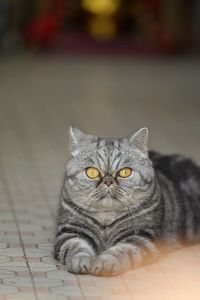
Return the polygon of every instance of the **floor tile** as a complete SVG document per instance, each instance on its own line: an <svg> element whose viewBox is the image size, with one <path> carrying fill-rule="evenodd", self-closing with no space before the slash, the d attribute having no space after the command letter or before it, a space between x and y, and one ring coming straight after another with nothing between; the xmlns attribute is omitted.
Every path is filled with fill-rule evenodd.
<svg viewBox="0 0 200 300"><path fill-rule="evenodd" d="M69 154L67 132L69 125L74 124L86 131L103 136L125 136L143 126L150 127L150 147L166 153L180 152L200 163L199 145L200 109L200 63L198 59L163 59L155 60L128 58L99 58L45 57L40 56L27 56L0 59L0 188L0 300L199 300L200 288L199 282L200 274L200 244L171 253L154 264L149 266L130 271L121 276L109 278L75 275L67 272L66 267L53 259L52 253L60 188L63 178L65 162Z"/></svg>

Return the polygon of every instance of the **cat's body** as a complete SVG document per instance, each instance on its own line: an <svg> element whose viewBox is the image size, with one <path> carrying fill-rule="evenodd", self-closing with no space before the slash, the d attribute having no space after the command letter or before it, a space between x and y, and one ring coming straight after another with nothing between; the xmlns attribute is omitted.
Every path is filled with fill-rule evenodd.
<svg viewBox="0 0 200 300"><path fill-rule="evenodd" d="M158 255L160 243L173 247L184 241L195 242L200 240L200 168L190 160L179 155L166 156L147 150L147 137L148 133L146 129L141 130L129 138L119 139L102 139L85 134L75 129L71 130L71 151L72 157L67 166L62 192L58 217L57 233L55 247L55 257L64 263L69 271L77 273L86 273L106 276L118 274L141 264L147 259ZM87 176L87 170L92 168L92 177L97 171L97 176L93 178Z"/></svg>

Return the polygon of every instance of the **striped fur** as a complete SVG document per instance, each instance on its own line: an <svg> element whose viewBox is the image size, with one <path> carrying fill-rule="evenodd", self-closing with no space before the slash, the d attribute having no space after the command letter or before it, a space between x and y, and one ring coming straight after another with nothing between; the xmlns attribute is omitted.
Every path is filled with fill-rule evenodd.
<svg viewBox="0 0 200 300"><path fill-rule="evenodd" d="M121 139L105 139L85 134L76 128L70 128L70 144L71 158L67 164L62 190L58 215L57 232L54 251L55 257L64 263L70 272L91 274L99 276L107 276L119 274L144 263L159 255L161 242L171 247L176 246L183 242L195 242L200 240L200 168L190 160L179 155L164 156L147 150L147 144L148 132L146 128L142 129L130 137ZM93 166L100 170L101 177L94 179L89 179L85 173L85 168ZM126 178L120 178L117 171L125 166L133 169L132 174ZM107 176L112 177L112 185L107 186L104 180Z"/></svg>

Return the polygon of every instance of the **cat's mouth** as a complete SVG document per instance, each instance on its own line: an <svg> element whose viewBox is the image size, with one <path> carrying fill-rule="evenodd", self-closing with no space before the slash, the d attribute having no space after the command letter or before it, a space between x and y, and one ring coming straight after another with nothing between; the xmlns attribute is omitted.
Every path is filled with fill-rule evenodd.
<svg viewBox="0 0 200 300"><path fill-rule="evenodd" d="M101 195L94 201L93 201L91 205L92 207L102 211L110 211L117 210L123 206L123 204L118 197L117 193L114 190L108 189L107 190L101 191Z"/></svg>
<svg viewBox="0 0 200 300"><path fill-rule="evenodd" d="M109 189L102 195L101 196L99 200L105 199L106 198L110 198L116 200L117 200L117 198L115 194Z"/></svg>

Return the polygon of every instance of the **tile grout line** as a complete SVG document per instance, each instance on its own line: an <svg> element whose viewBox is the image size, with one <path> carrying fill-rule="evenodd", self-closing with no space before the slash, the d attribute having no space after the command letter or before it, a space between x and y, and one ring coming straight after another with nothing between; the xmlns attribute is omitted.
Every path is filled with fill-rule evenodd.
<svg viewBox="0 0 200 300"><path fill-rule="evenodd" d="M42 196L46 203L51 217L53 222L55 223L56 216L54 214L49 204L47 199L48 199L46 192L46 188L41 184L42 180L42 177L40 176L40 172L37 172L37 168L33 166L35 165L33 164L32 163L32 168L34 171L35 176L37 179L36 181L37 183ZM76 274L76 277L77 283L82 295L83 299L84 300L88 299L87 298L84 293L84 292L80 283L80 280L78 276ZM31 150L29 148L30 152L30 153L33 159L35 160L34 156ZM58 197L59 199L59 196Z"/></svg>
<svg viewBox="0 0 200 300"><path fill-rule="evenodd" d="M33 170L36 180L38 186L42 196L43 196L44 201L46 204L48 208L49 213L53 222L55 222L55 216L47 200L48 198L46 192L46 188L41 184L42 180L42 178L35 165L32 161L35 161L35 157L31 148L29 145L31 144L29 143L28 143L26 145L26 149L30 155L28 160L32 170ZM82 295L83 299L84 300L86 300L86 297L80 283L80 279L76 276L77 283ZM26 136L27 141L29 142L29 139L26 131L24 126L23 126L22 122L19 121L20 119L18 120L18 125L20 122L21 131L23 131L25 138ZM37 300L39 299L38 297L37 290L35 286L34 278L31 271L30 266L29 267L30 271L32 280L33 280L35 289L35 292L37 296ZM15 112L15 114L17 110L16 108ZM24 250L25 252L25 249ZM28 261L27 262L28 264Z"/></svg>
<svg viewBox="0 0 200 300"><path fill-rule="evenodd" d="M28 158L26 154L25 155L27 158L27 162L28 161L31 168L34 172L35 178L37 179L36 181L40 190L41 194L41 195L45 196L41 183L42 182L40 174L36 170L35 164L31 162L34 160L35 163L35 158L32 150L30 146L30 141L29 136L25 127L22 122L20 117L19 116L16 112L18 112L17 107L15 107L15 114L17 121L18 125L20 125L20 131L23 132L24 136L26 139L27 143L23 143L25 144L23 145L26 150L26 153L30 153ZM44 197L45 202L48 208L50 214L53 221L55 221L55 217L53 212L47 200L47 197ZM22 140L22 144L24 141L25 140ZM38 179L39 176L39 181Z"/></svg>
<svg viewBox="0 0 200 300"><path fill-rule="evenodd" d="M121 280L121 282L122 282L129 297L134 297L129 299L134 300L135 298L135 297L133 294L132 296L128 288L127 283L126 283L124 278L123 275L123 274L119 276Z"/></svg>
<svg viewBox="0 0 200 300"><path fill-rule="evenodd" d="M10 196L10 204L13 205L13 206L10 207L13 209L13 214L17 228L17 229L19 236L20 242L24 255L29 273L34 291L34 294L36 298L36 300L39 300L39 298L37 290L35 283L34 277L31 270L25 248L24 246L22 237L19 226L18 227L17 219L15 213L14 206ZM21 132L24 132L24 136L29 140L27 137L26 131L22 123L20 118L16 118L17 117L18 117L16 113L17 109L16 108L15 113L11 110L13 116L14 113L15 117L15 119L18 119L18 126L19 124L21 125L20 128ZM27 156L27 151L32 154L31 148L26 146L26 147L22 148L28 150L23 152L26 152L24 156L26 156L28 162L32 169L35 170L35 167L31 164L30 163L30 157ZM16 128L12 117L12 123L10 128L12 132L14 132L15 135L17 135L17 133L15 129ZM47 206L51 217L53 220L53 214L48 204L46 203ZM7 183L7 190L8 194L10 194L8 185ZM4 180L6 184L7 182L7 181L5 177ZM21 140L22 142L20 145L24 144L23 143L23 140ZM39 185L38 185L39 187L41 186ZM25 144L23 145L24 146L25 146Z"/></svg>
<svg viewBox="0 0 200 300"><path fill-rule="evenodd" d="M27 267L31 281L34 292L35 299L38 300L39 300L36 290L36 288L30 266L28 260L23 242L23 241L17 218L16 213L13 202L12 197L10 193L9 185L7 179L5 175L4 176L2 175L2 180L4 184L6 192L8 196L8 201L10 205L10 206L14 221L15 222L18 235L22 251L23 251L23 253ZM1 169L3 170L2 174L6 174L3 167L2 160L1 163Z"/></svg>

